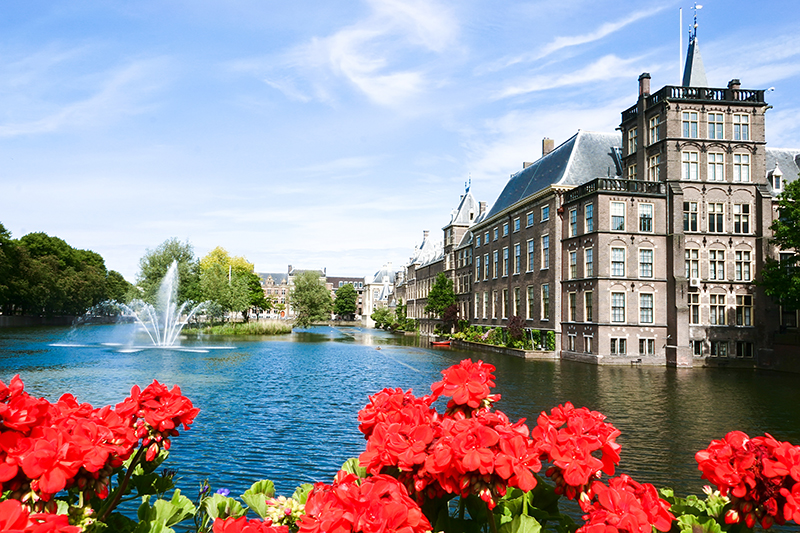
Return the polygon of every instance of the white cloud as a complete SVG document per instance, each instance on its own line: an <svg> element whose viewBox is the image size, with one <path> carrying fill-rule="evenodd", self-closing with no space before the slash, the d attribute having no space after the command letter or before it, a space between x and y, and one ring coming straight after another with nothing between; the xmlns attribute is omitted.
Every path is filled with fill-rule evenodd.
<svg viewBox="0 0 800 533"><path fill-rule="evenodd" d="M494 98L502 98L562 87L575 85L586 86L592 82L620 78L629 78L637 76L637 67L633 66L639 62L640 58L623 59L613 55L605 55L582 69L564 73L557 73L549 75L537 75L528 79L505 88L495 94Z"/></svg>
<svg viewBox="0 0 800 533"><path fill-rule="evenodd" d="M91 94L87 98L73 100L62 104L56 101L62 99L61 95L37 96L48 100L30 104L28 109L17 110L17 115L28 115L23 118L0 124L0 138L51 132L72 127L85 127L108 122L119 116L141 113L153 104L147 102L147 97L162 86L166 77L168 60L162 59L136 60L93 77L102 77L100 82L89 81L90 86L83 89ZM27 85L36 85L37 77L31 76Z"/></svg>
<svg viewBox="0 0 800 533"><path fill-rule="evenodd" d="M260 77L271 87L280 91L290 99L303 102L314 100L330 103L337 101L336 95L341 89L336 84L345 81L374 103L385 106L397 106L424 92L431 84L426 63L426 54L442 55L454 46L458 33L458 26L452 11L437 3L427 1L369 0L372 12L365 18L323 37L315 37L276 56L258 59L242 60L231 63L231 68L241 72L251 72Z"/></svg>
<svg viewBox="0 0 800 533"><path fill-rule="evenodd" d="M578 35L560 36L550 41L538 50L502 60L486 68L487 71L495 71L521 63L528 63L538 61L564 49L594 42L602 39L638 21L652 16L664 10L668 6L661 5L652 9L642 10L633 13L620 20L606 22L590 32Z"/></svg>

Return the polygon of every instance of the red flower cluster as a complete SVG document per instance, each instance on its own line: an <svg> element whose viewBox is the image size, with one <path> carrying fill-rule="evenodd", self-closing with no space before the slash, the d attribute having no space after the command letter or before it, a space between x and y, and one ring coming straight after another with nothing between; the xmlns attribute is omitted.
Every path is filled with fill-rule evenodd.
<svg viewBox="0 0 800 533"><path fill-rule="evenodd" d="M622 531L629 533L652 533L652 527L664 532L669 531L675 518L669 510L671 505L659 497L656 488L650 484L640 484L624 474L618 477L609 479L608 487L599 481L593 481L588 492L583 494L580 501L582 510L587 514L583 517L586 522L576 533L616 533Z"/></svg>
<svg viewBox="0 0 800 533"><path fill-rule="evenodd" d="M108 406L96 409L87 403L79 404L71 394L65 394L55 403L33 397L26 393L21 379L16 375L8 387L0 381L0 491L11 491L11 498L26 501L30 500L38 510L52 510L51 500L53 495L67 488L78 487L88 497L94 494L103 499L108 495L109 475L132 454L142 436L155 432L150 423L161 422L161 429L176 419L187 425L199 411L192 408L189 400L181 396L178 387L165 394L166 388L155 382L140 394L137 386L132 391L134 398L129 398L114 410Z"/></svg>
<svg viewBox="0 0 800 533"><path fill-rule="evenodd" d="M199 412L199 408L194 408L191 401L182 394L178 385L174 385L172 390L155 381L141 392L137 384L132 388L130 397L116 406L116 410L121 416L133 419L137 439L142 439L142 445L147 447L146 460L151 461L158 455L160 446L168 450L171 444L170 437L179 435L177 428L181 425L187 430L194 419Z"/></svg>
<svg viewBox="0 0 800 533"><path fill-rule="evenodd" d="M600 470L613 477L616 466L620 461L619 452L621 446L614 441L621 432L612 425L604 421L606 417L599 412L591 411L585 407L576 409L568 402L552 409L550 415L542 412L532 433L533 438L537 441L543 459L553 464L545 473L555 481L557 493L566 495L569 499L573 499L587 488L591 481L598 478ZM600 453L600 458L594 456L595 451Z"/></svg>
<svg viewBox="0 0 800 533"><path fill-rule="evenodd" d="M800 523L800 446L794 446L787 442L779 442L768 434L762 437L749 438L744 432L732 431L720 440L713 440L708 448L697 452L695 456L703 477L718 487L722 495L731 495L732 508L725 516L726 523L737 523L743 520L748 527L752 527L758 520L765 529L776 523L781 524L788 520Z"/></svg>
<svg viewBox="0 0 800 533"><path fill-rule="evenodd" d="M289 533L288 526L272 526L272 523L269 519L264 521L256 519L249 520L245 517L235 518L230 517L225 519L216 518L213 525L213 533Z"/></svg>
<svg viewBox="0 0 800 533"><path fill-rule="evenodd" d="M439 382L433 383L431 387L433 394L436 398L442 395L452 398L448 404L448 410L465 407L475 409L488 406L492 402L498 401L501 395L490 395L490 389L495 386L495 377L492 373L496 368L492 365L479 361L475 363L470 360L466 359L442 372L444 379Z"/></svg>
<svg viewBox="0 0 800 533"><path fill-rule="evenodd" d="M340 470L332 485L318 483L309 494L305 507L306 514L298 521L299 533L423 533L431 530L431 526L419 507L409 496L405 487L393 477L386 475L376 475L360 481L356 476Z"/></svg>
<svg viewBox="0 0 800 533"><path fill-rule="evenodd" d="M80 533L82 527L69 525L68 516L44 513L37 513L31 514L23 504L16 500L7 500L0 503L0 531L11 533Z"/></svg>
<svg viewBox="0 0 800 533"><path fill-rule="evenodd" d="M359 414L360 428L367 439L366 451L360 455L360 463L373 475L399 470L399 478L421 502L425 496L434 497L450 494L462 495L477 494L494 508L496 498L504 495L509 485L530 491L536 484L534 473L540 470L539 454L523 420L513 424L501 411L491 411L488 406L500 396L490 394L490 387L494 386L493 365L465 360L442 372L444 380L432 385L433 396L417 398L409 391L404 393L399 389L385 389L370 398L370 403ZM440 415L430 407L440 394L452 396L446 414Z"/></svg>

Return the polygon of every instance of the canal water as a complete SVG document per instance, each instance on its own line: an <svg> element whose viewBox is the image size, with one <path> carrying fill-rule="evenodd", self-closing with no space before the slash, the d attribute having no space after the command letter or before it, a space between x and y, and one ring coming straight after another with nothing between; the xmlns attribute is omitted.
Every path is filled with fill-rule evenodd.
<svg viewBox="0 0 800 533"><path fill-rule="evenodd" d="M201 411L191 429L174 439L171 454L165 466L178 469L178 487L191 497L202 480L208 479L214 488L228 488L236 496L260 479L273 479L279 494L289 495L302 482L330 481L341 463L363 451L364 441L357 428L357 411L366 404L368 395L387 387L412 388L417 395L427 394L431 383L440 379L440 371L464 358L481 359L496 365L497 389L503 399L495 406L515 420L524 417L533 423L540 412L567 401L604 413L609 421L621 430L622 460L620 470L643 482L672 487L681 494L699 493L703 485L693 454L732 430L742 430L752 436L768 432L778 439L800 444L800 376L741 369L678 369L635 367L602 367L559 361L527 361L499 355L430 348L424 340L357 328L319 328L274 338L230 338L212 342L184 340L183 347L195 350L133 349L127 345L135 325L35 329L0 329L0 379L7 383L16 374L20 374L29 393L54 400L67 391L97 407L122 401L135 383L143 387L155 379L168 385L177 384Z"/></svg>

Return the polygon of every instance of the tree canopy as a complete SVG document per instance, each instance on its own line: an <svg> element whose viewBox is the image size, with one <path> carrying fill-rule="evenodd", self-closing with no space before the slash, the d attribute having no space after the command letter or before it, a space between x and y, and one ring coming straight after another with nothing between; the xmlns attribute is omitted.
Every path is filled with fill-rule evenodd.
<svg viewBox="0 0 800 533"><path fill-rule="evenodd" d="M777 245L783 252L779 260L768 259L762 271L762 278L760 282L764 287L767 294L773 297L785 307L792 310L800 309L800 256L798 252L800 248L800 179L787 184L779 199L779 218L773 222L771 227L773 234L772 243Z"/></svg>
<svg viewBox="0 0 800 533"><path fill-rule="evenodd" d="M269 304L265 299L259 276L253 271L254 266L243 257L231 256L223 247L217 247L200 260L200 283L203 300L214 302L221 312L231 312L242 313L245 320L249 318L249 312L251 308L267 309Z"/></svg>
<svg viewBox="0 0 800 533"><path fill-rule="evenodd" d="M452 281L444 273L440 272L437 276L431 289L428 295L428 300L424 310L427 313L433 313L437 318L442 318L447 308L455 303L456 299Z"/></svg>
<svg viewBox="0 0 800 533"><path fill-rule="evenodd" d="M357 292L351 284L347 283L338 288L335 293L334 308L334 313L339 316L351 316L356 313L357 305Z"/></svg>
<svg viewBox="0 0 800 533"><path fill-rule="evenodd" d="M319 274L313 271L304 271L294 278L294 286L290 293L290 304L295 312L295 325L301 328L308 327L315 321L329 320L332 307L331 294L319 278Z"/></svg>
<svg viewBox="0 0 800 533"><path fill-rule="evenodd" d="M188 242L182 243L176 238L172 238L165 241L153 250L148 249L139 262L140 271L137 275L137 284L142 292L142 299L150 303L154 303L161 282L173 262L177 262L179 282L177 301L182 303L188 300L195 301L201 301L200 278L199 264L195 257L192 245Z"/></svg>
<svg viewBox="0 0 800 533"><path fill-rule="evenodd" d="M39 232L28 234L17 240L12 239L9 231L0 223L0 308L4 314L63 315L79 315L104 300L116 298L127 290L130 285L118 272L107 271L104 260L100 255L92 251L73 248L62 239Z"/></svg>

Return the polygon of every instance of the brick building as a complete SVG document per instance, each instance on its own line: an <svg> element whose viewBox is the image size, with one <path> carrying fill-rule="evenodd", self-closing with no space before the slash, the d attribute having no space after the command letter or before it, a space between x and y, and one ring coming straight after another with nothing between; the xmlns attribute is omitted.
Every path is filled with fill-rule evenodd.
<svg viewBox="0 0 800 533"><path fill-rule="evenodd" d="M505 326L510 316L524 317L528 328L555 332L559 357L601 364L644 364L690 366L726 359L769 360L774 334L781 328L797 328L797 311L782 310L755 284L765 259L782 253L770 246L770 226L777 215L777 195L800 173L800 150L767 148L765 134L765 90L743 89L736 79L723 88L708 88L695 36L691 37L683 84L650 91L650 74L639 76L639 101L621 113L620 133L579 132L557 147L545 138L542 157L511 177L489 212L473 219L457 240L446 233L441 256L429 261L411 260L405 280L420 307L434 273L444 271L455 280L462 317L479 326Z"/></svg>

